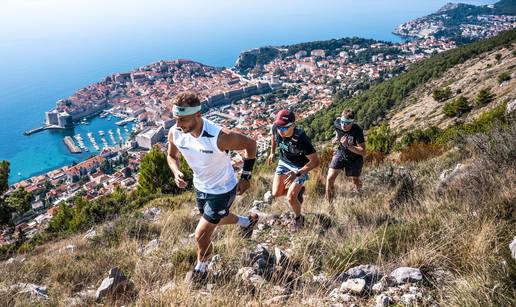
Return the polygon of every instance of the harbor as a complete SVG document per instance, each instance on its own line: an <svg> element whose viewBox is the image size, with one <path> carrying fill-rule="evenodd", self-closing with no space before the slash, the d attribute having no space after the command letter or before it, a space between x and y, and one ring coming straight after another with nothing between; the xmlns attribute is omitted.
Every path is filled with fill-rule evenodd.
<svg viewBox="0 0 516 307"><path fill-rule="evenodd" d="M85 140L80 133L71 136L67 136L63 139L70 153L76 154L84 152L84 153L92 151L93 152L98 152L115 147L122 146L125 142L130 136L130 130L126 127L124 127L125 138L120 128L116 128L116 135L111 128L108 130L107 135L104 130L99 130L96 132L87 131ZM97 143L96 134L100 141L101 146Z"/></svg>

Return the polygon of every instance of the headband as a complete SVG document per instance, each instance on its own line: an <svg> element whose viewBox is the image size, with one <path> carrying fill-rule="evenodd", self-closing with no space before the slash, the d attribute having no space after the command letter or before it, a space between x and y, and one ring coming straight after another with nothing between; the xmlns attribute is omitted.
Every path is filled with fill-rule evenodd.
<svg viewBox="0 0 516 307"><path fill-rule="evenodd" d="M185 116L194 114L202 110L200 104L199 106L189 107L173 105L173 114L176 116Z"/></svg>
<svg viewBox="0 0 516 307"><path fill-rule="evenodd" d="M348 125L353 123L353 119L348 119L344 117L341 117L340 122L343 125Z"/></svg>

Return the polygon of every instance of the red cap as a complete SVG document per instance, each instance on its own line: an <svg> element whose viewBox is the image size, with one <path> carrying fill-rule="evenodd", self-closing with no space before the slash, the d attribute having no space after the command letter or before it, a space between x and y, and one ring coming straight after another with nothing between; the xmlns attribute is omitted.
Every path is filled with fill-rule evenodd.
<svg viewBox="0 0 516 307"><path fill-rule="evenodd" d="M295 121L295 117L294 113L289 110L286 109L282 109L284 110L281 110L277 113L276 118L274 122L277 126L285 126L291 123L294 123Z"/></svg>

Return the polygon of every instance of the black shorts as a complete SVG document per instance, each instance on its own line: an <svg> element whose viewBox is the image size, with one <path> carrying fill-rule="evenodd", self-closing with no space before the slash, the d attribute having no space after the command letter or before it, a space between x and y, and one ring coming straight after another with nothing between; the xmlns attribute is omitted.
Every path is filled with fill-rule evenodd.
<svg viewBox="0 0 516 307"><path fill-rule="evenodd" d="M334 169L345 170L345 175L349 177L360 177L363 165L363 157L356 158L349 160L345 158L340 154L338 155L334 155L330 164L328 168Z"/></svg>
<svg viewBox="0 0 516 307"><path fill-rule="evenodd" d="M236 197L236 186L232 190L226 193L220 194L210 194L195 190L196 194L196 201L197 207L204 218L209 222L213 224L218 224L220 220L229 214L229 210Z"/></svg>

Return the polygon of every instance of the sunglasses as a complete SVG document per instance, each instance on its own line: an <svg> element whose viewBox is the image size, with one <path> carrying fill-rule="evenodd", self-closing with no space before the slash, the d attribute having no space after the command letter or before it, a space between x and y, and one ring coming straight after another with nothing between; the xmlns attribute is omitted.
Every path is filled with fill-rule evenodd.
<svg viewBox="0 0 516 307"><path fill-rule="evenodd" d="M353 123L353 120L352 119L348 119L344 117L341 117L340 121L341 125L349 125Z"/></svg>
<svg viewBox="0 0 516 307"><path fill-rule="evenodd" d="M292 125L293 124L289 124L285 126L279 126L277 127L279 131L284 132L286 132Z"/></svg>

